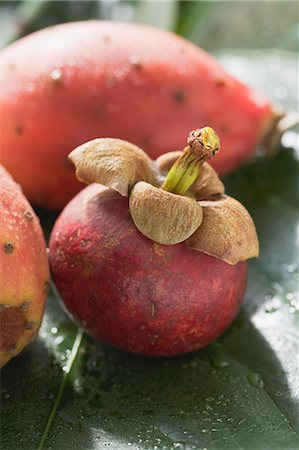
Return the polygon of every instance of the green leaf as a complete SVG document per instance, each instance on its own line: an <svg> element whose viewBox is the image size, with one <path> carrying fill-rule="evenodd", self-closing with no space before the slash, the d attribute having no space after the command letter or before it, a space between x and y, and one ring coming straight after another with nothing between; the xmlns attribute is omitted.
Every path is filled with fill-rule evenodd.
<svg viewBox="0 0 299 450"><path fill-rule="evenodd" d="M263 1L259 2L247 1L223 1L223 2L207 0L208 1L181 1L181 9L176 31L202 47L209 51L231 48L245 49L250 48L264 49L275 48L298 52L298 3L289 0L279 1Z"/></svg>

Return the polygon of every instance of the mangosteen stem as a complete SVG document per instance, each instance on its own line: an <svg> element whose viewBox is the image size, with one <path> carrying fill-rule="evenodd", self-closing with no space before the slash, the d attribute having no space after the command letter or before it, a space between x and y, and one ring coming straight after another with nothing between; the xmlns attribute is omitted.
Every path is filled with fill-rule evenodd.
<svg viewBox="0 0 299 450"><path fill-rule="evenodd" d="M219 138L215 131L210 127L204 127L190 132L187 141L188 146L184 149L182 154L171 168L161 188L166 191L181 195L184 195L195 181L200 173L200 169L204 162L213 157L218 151L220 147L220 143Z"/></svg>

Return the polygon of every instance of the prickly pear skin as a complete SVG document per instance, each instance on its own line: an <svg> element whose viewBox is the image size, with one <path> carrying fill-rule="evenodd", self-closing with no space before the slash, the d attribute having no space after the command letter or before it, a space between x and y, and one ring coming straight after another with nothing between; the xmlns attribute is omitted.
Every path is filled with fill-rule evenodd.
<svg viewBox="0 0 299 450"><path fill-rule="evenodd" d="M61 209L82 187L74 176L72 166L67 159L67 154L78 145L96 137L119 137L134 143L146 150L153 159L167 151L180 150L185 144L185 138L190 130L208 124L216 130L222 142L222 151L213 164L220 174L229 172L251 157L257 144L261 142L272 121L273 115L272 107L266 99L258 95L226 73L212 57L202 50L185 40L169 32L141 25L99 21L87 21L60 25L39 31L8 46L2 53L4 86L0 104L0 112L2 119L2 138L1 161L19 183L31 202L48 208Z"/></svg>
<svg viewBox="0 0 299 450"><path fill-rule="evenodd" d="M39 221L33 210L18 186L4 168L0 166L0 270L0 366L5 365L12 357L17 355L37 335L42 317L50 281L49 266L45 243Z"/></svg>
<svg viewBox="0 0 299 450"><path fill-rule="evenodd" d="M66 307L76 321L95 337L104 342L132 353L155 356L169 356L181 354L201 348L217 338L230 324L238 312L246 283L247 262L242 262L233 267L220 260L188 248L184 243L170 246L159 245L143 236L134 226L128 210L128 201L117 193L96 183L80 192L65 208L55 224L50 241L50 263L56 287Z"/></svg>

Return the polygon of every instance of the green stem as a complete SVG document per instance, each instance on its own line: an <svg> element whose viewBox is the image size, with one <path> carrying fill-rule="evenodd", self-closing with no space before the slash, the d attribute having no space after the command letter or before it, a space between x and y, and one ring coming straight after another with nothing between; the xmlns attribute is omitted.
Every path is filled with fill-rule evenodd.
<svg viewBox="0 0 299 450"><path fill-rule="evenodd" d="M178 195L183 195L188 191L191 186L196 180L198 177L200 170L200 165L197 160L193 160L188 166L183 176L178 183L173 191L173 193L180 194Z"/></svg>
<svg viewBox="0 0 299 450"><path fill-rule="evenodd" d="M50 414L49 416L38 447L38 450L44 449L44 446L53 423L61 400L66 386L68 381L69 375L71 371L81 343L84 332L82 329L78 329L76 337L74 341L70 356L66 365L64 368L64 371L61 383L58 391L57 396Z"/></svg>
<svg viewBox="0 0 299 450"><path fill-rule="evenodd" d="M162 186L162 189L166 191L181 195L185 195L186 193L198 177L202 164L213 156L219 149L220 145L218 136L212 128L208 127L203 127L205 128L195 130L190 133L187 141L189 145L184 150L182 154L170 169Z"/></svg>

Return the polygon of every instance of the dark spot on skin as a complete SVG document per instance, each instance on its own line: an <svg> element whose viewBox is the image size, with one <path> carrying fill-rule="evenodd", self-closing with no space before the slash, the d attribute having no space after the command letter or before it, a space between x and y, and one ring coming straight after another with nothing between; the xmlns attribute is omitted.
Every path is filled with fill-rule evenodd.
<svg viewBox="0 0 299 450"><path fill-rule="evenodd" d="M102 39L103 44L104 43L107 43L111 41L111 40L110 36L106 35L104 35Z"/></svg>
<svg viewBox="0 0 299 450"><path fill-rule="evenodd" d="M4 247L4 252L7 254L9 254L13 253L14 249L14 247L12 243L8 242L6 242L5 244L4 242L3 249Z"/></svg>
<svg viewBox="0 0 299 450"><path fill-rule="evenodd" d="M94 108L95 114L98 118L102 118L106 117L107 113L106 107L104 105L98 104L97 106L96 104L95 110Z"/></svg>
<svg viewBox="0 0 299 450"><path fill-rule="evenodd" d="M71 160L67 157L66 156L64 163L65 169L68 171L74 171L75 169L74 165Z"/></svg>
<svg viewBox="0 0 299 450"><path fill-rule="evenodd" d="M229 125L225 123L224 123L220 125L220 131L223 133L227 133L229 130Z"/></svg>
<svg viewBox="0 0 299 450"><path fill-rule="evenodd" d="M29 307L31 302L28 300L29 301L25 301L20 305L20 309L23 311L29 310L28 309Z"/></svg>
<svg viewBox="0 0 299 450"><path fill-rule="evenodd" d="M185 92L181 90L178 90L174 92L173 97L174 95L174 99L177 103L181 103L180 104L185 102L186 98L186 96Z"/></svg>
<svg viewBox="0 0 299 450"><path fill-rule="evenodd" d="M24 214L25 218L30 221L32 221L34 217L33 213L30 211L25 211Z"/></svg>
<svg viewBox="0 0 299 450"><path fill-rule="evenodd" d="M16 349L16 344L23 333L26 320L24 313L20 307L8 306L9 307L0 308L0 338L1 336L0 347L1 351L8 351L14 353Z"/></svg>
<svg viewBox="0 0 299 450"><path fill-rule="evenodd" d="M218 86L224 86L225 84L225 79L222 77L216 77L215 80L215 84Z"/></svg>
<svg viewBox="0 0 299 450"><path fill-rule="evenodd" d="M229 81L224 77L226 76L221 75L217 75L219 76L216 76L214 80L216 85L222 87L222 86L226 86L229 85Z"/></svg>
<svg viewBox="0 0 299 450"><path fill-rule="evenodd" d="M28 330L32 330L34 327L35 323L33 322L27 322L24 324L24 328Z"/></svg>
<svg viewBox="0 0 299 450"><path fill-rule="evenodd" d="M139 56L134 54L129 57L129 62L131 66L132 67L136 69L141 69L142 67L141 61Z"/></svg>
<svg viewBox="0 0 299 450"><path fill-rule="evenodd" d="M117 82L117 80L115 76L111 75L107 77L106 80L106 84L109 88L110 87L116 86L115 85Z"/></svg>
<svg viewBox="0 0 299 450"><path fill-rule="evenodd" d="M15 133L18 135L22 135L24 132L24 128L20 125L16 125L15 129Z"/></svg>
<svg viewBox="0 0 299 450"><path fill-rule="evenodd" d="M143 136L142 143L143 145L147 147L149 147L151 145L151 141L150 137L146 136L144 138Z"/></svg>
<svg viewBox="0 0 299 450"><path fill-rule="evenodd" d="M50 290L50 282L48 281L46 281L44 285L44 292L47 296L49 294Z"/></svg>

